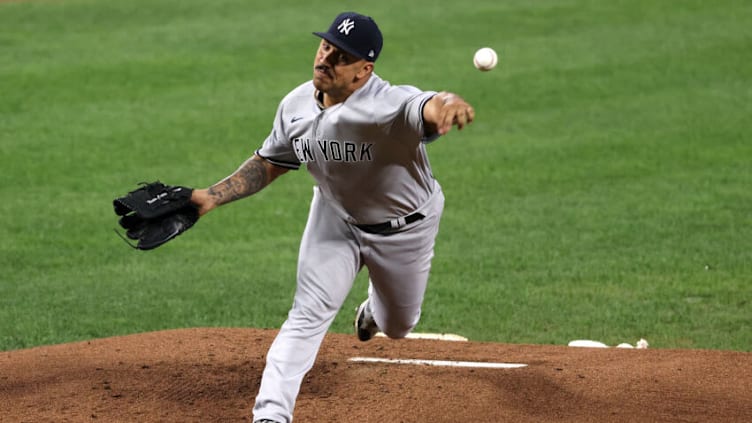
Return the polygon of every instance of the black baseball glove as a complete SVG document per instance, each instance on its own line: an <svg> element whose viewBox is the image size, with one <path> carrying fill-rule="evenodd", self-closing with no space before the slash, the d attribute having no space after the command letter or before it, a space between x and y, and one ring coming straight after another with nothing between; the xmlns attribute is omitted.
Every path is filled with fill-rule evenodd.
<svg viewBox="0 0 752 423"><path fill-rule="evenodd" d="M115 214L119 217L119 225L126 230L126 237L138 242L134 244L123 238L131 247L143 250L150 250L160 246L186 231L194 225L199 217L198 209L190 200L193 189L181 186L170 186L157 181L149 183L141 183L140 187L113 201Z"/></svg>

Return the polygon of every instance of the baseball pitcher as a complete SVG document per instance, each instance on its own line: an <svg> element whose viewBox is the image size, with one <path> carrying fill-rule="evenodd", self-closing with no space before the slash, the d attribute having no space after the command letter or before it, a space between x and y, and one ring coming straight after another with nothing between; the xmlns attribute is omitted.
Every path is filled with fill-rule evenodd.
<svg viewBox="0 0 752 423"><path fill-rule="evenodd" d="M269 351L253 412L254 422L290 423L303 377L312 368L322 340L351 289L356 276L365 266L369 276L368 297L357 310L354 328L360 341L368 341L379 331L394 339L406 336L418 324L444 201L441 187L433 177L425 146L455 126L460 129L474 120L474 109L457 94L421 90L412 86L393 86L373 72L382 47L382 34L372 18L348 11L337 16L327 31L313 33L321 39L314 58L312 79L291 90L279 103L270 133L258 150L232 174L207 189L194 189L191 198L202 216L217 207L260 191L281 175L304 165L316 181L308 218L299 249L296 290L291 309Z"/></svg>

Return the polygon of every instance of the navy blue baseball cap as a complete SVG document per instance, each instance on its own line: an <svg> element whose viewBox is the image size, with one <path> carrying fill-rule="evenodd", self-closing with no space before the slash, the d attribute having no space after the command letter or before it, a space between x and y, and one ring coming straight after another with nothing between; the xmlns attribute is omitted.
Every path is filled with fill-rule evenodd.
<svg viewBox="0 0 752 423"><path fill-rule="evenodd" d="M382 34L374 20L370 17L353 12L345 12L338 15L329 28L327 32L314 32L313 34L319 36L338 48L367 61L374 62L378 57L383 44Z"/></svg>

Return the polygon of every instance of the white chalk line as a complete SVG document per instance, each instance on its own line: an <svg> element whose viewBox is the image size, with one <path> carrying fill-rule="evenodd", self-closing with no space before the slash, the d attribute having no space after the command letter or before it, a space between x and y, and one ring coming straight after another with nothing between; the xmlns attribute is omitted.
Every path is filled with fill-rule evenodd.
<svg viewBox="0 0 752 423"><path fill-rule="evenodd" d="M477 368L509 369L526 367L528 364L516 363L486 362L452 361L436 360L406 359L389 359L369 357L352 357L347 361L361 363L377 363L398 364L421 365L433 366L450 367Z"/></svg>

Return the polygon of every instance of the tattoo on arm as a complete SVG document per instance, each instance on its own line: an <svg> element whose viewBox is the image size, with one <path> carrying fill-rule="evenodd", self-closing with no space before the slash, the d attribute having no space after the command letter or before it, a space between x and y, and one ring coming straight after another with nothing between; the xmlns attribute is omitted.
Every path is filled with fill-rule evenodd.
<svg viewBox="0 0 752 423"><path fill-rule="evenodd" d="M221 205L227 203L255 194L270 183L267 169L263 161L250 158L237 169L234 173L218 183L209 188L208 194L214 198L217 205Z"/></svg>

